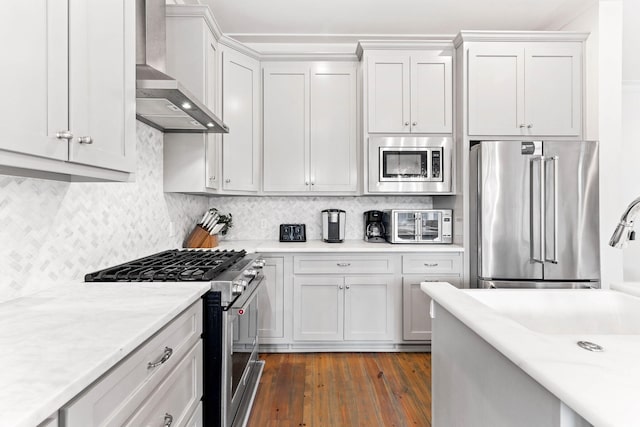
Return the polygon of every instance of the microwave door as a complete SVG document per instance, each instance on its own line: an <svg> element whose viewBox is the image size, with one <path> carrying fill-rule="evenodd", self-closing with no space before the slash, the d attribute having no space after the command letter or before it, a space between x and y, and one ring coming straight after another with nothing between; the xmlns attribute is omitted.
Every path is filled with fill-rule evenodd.
<svg viewBox="0 0 640 427"><path fill-rule="evenodd" d="M414 212L396 212L396 236L398 241L415 241L417 236L416 217Z"/></svg>
<svg viewBox="0 0 640 427"><path fill-rule="evenodd" d="M441 214L437 212L425 212L421 213L420 222L420 240L424 242L440 242L440 235L439 231L441 228Z"/></svg>

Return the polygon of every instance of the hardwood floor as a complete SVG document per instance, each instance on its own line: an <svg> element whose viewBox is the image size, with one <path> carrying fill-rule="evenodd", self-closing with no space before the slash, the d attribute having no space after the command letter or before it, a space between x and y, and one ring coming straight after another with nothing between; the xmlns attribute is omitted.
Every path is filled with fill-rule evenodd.
<svg viewBox="0 0 640 427"><path fill-rule="evenodd" d="M265 362L265 366L249 421L248 427L349 427L353 426L372 427L431 426L431 355L426 353L295 353L291 354L264 354L260 356Z"/></svg>

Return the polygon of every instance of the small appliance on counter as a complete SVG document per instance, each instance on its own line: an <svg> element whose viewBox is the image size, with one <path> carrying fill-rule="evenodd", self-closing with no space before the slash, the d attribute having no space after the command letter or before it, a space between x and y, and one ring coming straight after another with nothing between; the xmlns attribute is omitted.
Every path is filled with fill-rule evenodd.
<svg viewBox="0 0 640 427"><path fill-rule="evenodd" d="M279 239L280 242L306 242L306 224L280 224L280 228Z"/></svg>
<svg viewBox="0 0 640 427"><path fill-rule="evenodd" d="M452 244L452 209L431 209L399 210L383 210L383 223L385 230L385 237L388 242L393 243L415 243L438 244Z"/></svg>
<svg viewBox="0 0 640 427"><path fill-rule="evenodd" d="M381 243L385 242L385 228L383 222L383 211L372 210L364 212L364 240L368 242L377 243Z"/></svg>
<svg viewBox="0 0 640 427"><path fill-rule="evenodd" d="M344 210L334 209L327 209L322 211L322 234L324 242L333 243L340 243L344 241L345 231L346 213Z"/></svg>

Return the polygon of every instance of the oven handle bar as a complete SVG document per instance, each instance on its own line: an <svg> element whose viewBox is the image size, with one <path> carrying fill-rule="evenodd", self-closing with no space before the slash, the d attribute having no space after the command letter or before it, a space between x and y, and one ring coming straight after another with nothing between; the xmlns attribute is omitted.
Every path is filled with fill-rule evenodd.
<svg viewBox="0 0 640 427"><path fill-rule="evenodd" d="M253 279L257 281L256 285L252 287L252 291L249 293L244 293L237 299L232 307L230 307L228 311L230 311L232 315L242 315L247 312L249 306L253 300L258 294L259 289L264 283L265 276L261 273Z"/></svg>

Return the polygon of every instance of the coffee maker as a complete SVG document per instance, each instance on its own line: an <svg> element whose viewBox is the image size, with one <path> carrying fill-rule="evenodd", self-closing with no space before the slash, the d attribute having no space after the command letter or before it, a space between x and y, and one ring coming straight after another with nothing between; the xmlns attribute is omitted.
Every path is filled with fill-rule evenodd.
<svg viewBox="0 0 640 427"><path fill-rule="evenodd" d="M323 241L331 243L338 243L343 242L345 234L345 227L346 213L344 210L334 209L327 209L322 211L322 229Z"/></svg>
<svg viewBox="0 0 640 427"><path fill-rule="evenodd" d="M385 242L385 228L382 221L383 219L383 211L372 210L364 212L364 240L368 242L372 242L377 243Z"/></svg>

